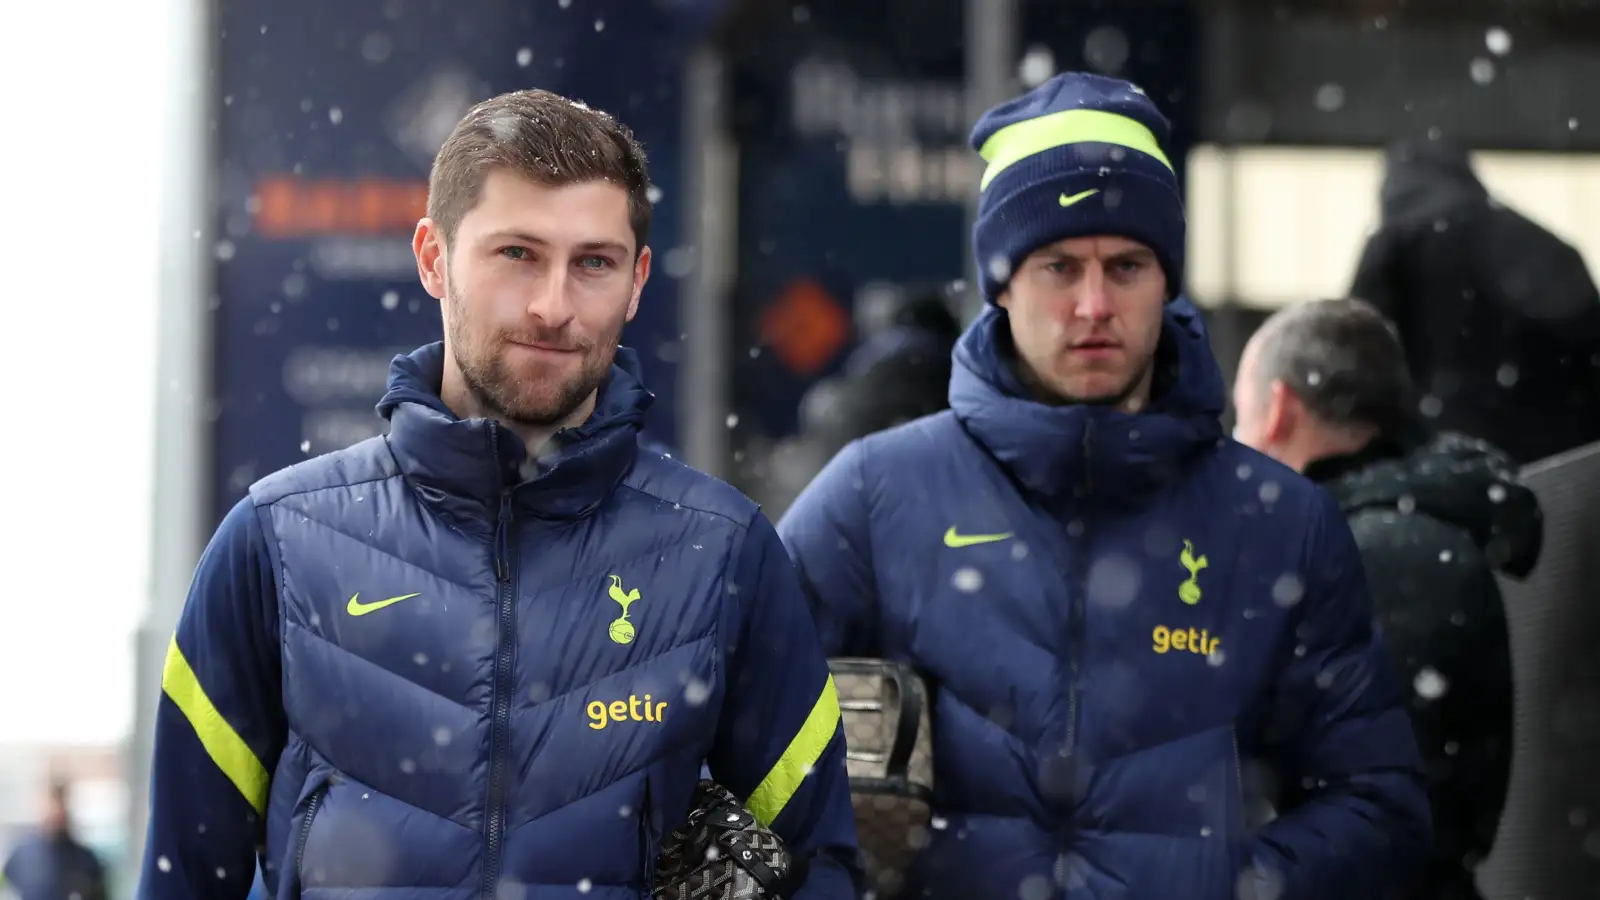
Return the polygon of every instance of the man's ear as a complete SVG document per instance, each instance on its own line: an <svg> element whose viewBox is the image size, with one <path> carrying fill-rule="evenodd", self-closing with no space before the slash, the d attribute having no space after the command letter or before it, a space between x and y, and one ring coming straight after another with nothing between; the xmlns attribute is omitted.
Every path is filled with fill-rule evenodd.
<svg viewBox="0 0 1600 900"><path fill-rule="evenodd" d="M1264 423L1264 434L1267 439L1275 443L1286 443L1304 419L1305 413L1303 404L1299 397L1281 380L1273 380L1269 386L1269 393Z"/></svg>
<svg viewBox="0 0 1600 900"><path fill-rule="evenodd" d="M445 299L447 288L446 272L448 268L447 251L441 229L430 218L422 218L417 224L413 239L413 248L418 270L419 279L429 295L440 300Z"/></svg>
<svg viewBox="0 0 1600 900"><path fill-rule="evenodd" d="M632 322L637 312L641 294L650 274L652 259L651 249L647 246L641 248L635 259L632 291L625 321Z"/></svg>
<svg viewBox="0 0 1600 900"><path fill-rule="evenodd" d="M1008 287L1000 293L996 298L995 302L997 306L1009 312L1011 297Z"/></svg>

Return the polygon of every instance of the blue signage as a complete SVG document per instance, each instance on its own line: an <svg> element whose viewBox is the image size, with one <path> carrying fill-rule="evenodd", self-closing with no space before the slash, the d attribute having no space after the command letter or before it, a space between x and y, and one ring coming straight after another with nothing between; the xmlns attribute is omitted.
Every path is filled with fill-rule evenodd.
<svg viewBox="0 0 1600 900"><path fill-rule="evenodd" d="M734 395L744 436L780 437L794 433L800 397L817 380L835 371L855 338L853 320L857 296L876 282L925 284L955 281L965 272L965 205L979 174L965 140L970 127L965 106L961 0L909 4L883 0L830 0L796 8L795 14L751 23L727 44L733 55L735 124L740 156L738 273L736 287L738 392Z"/></svg>

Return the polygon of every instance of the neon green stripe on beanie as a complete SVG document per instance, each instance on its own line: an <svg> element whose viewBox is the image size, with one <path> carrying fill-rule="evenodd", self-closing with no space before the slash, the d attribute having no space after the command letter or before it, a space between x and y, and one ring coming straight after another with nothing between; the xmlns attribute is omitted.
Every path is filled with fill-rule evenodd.
<svg viewBox="0 0 1600 900"><path fill-rule="evenodd" d="M980 190L986 189L989 183L1005 169L1029 157L1054 148L1079 143L1101 143L1119 146L1151 156L1169 170L1174 170L1152 131L1134 119L1113 113L1089 109L1069 109L1015 123L998 130L984 142L978 153L988 164L980 182Z"/></svg>

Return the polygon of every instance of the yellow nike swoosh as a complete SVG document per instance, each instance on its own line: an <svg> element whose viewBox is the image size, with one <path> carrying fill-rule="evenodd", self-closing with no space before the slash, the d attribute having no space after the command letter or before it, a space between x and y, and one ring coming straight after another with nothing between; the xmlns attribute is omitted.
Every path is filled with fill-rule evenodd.
<svg viewBox="0 0 1600 900"><path fill-rule="evenodd" d="M945 533L943 538L945 546L952 548L960 548L1006 540L1012 537L1012 533L960 535L955 527L951 526Z"/></svg>
<svg viewBox="0 0 1600 900"><path fill-rule="evenodd" d="M1090 189L1074 195L1069 196L1064 193L1059 196L1058 201L1060 206L1064 208L1069 207L1095 194L1099 193L1099 189Z"/></svg>
<svg viewBox="0 0 1600 900"><path fill-rule="evenodd" d="M347 612L352 616L361 616L387 607L405 600L420 596L420 593L413 593L389 598L371 603L363 604L358 601L359 591L350 598L347 607Z"/></svg>

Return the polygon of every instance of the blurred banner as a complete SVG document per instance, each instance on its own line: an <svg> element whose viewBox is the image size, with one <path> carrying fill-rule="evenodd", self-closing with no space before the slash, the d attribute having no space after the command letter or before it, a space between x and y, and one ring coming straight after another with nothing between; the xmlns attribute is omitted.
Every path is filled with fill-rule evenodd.
<svg viewBox="0 0 1600 900"><path fill-rule="evenodd" d="M855 338L852 322L856 293L872 282L949 282L964 274L964 208L980 171L965 141L970 123L965 105L962 1L934 0L911 5L897 0L826 0L794 8L752 5L726 43L733 75L734 134L739 145L739 231L735 367L740 371L734 401L742 431L773 439L794 432L801 397L813 382L834 370Z"/></svg>
<svg viewBox="0 0 1600 900"><path fill-rule="evenodd" d="M424 213L428 168L441 141L471 104L499 92L528 87L546 87L612 113L630 125L650 154L658 198L651 242L658 261L638 316L623 339L642 353L649 386L658 396L646 433L670 445L677 439L674 417L679 325L673 265L682 230L682 64L686 49L717 12L721 0L497 0L468 4L435 2L325 3L308 0L228 0L220 9L219 81L220 211L216 257L214 424L212 516L218 521L254 480L284 466L379 433L383 425L374 412L392 355L441 337L438 305L419 286L409 243L416 220Z"/></svg>

